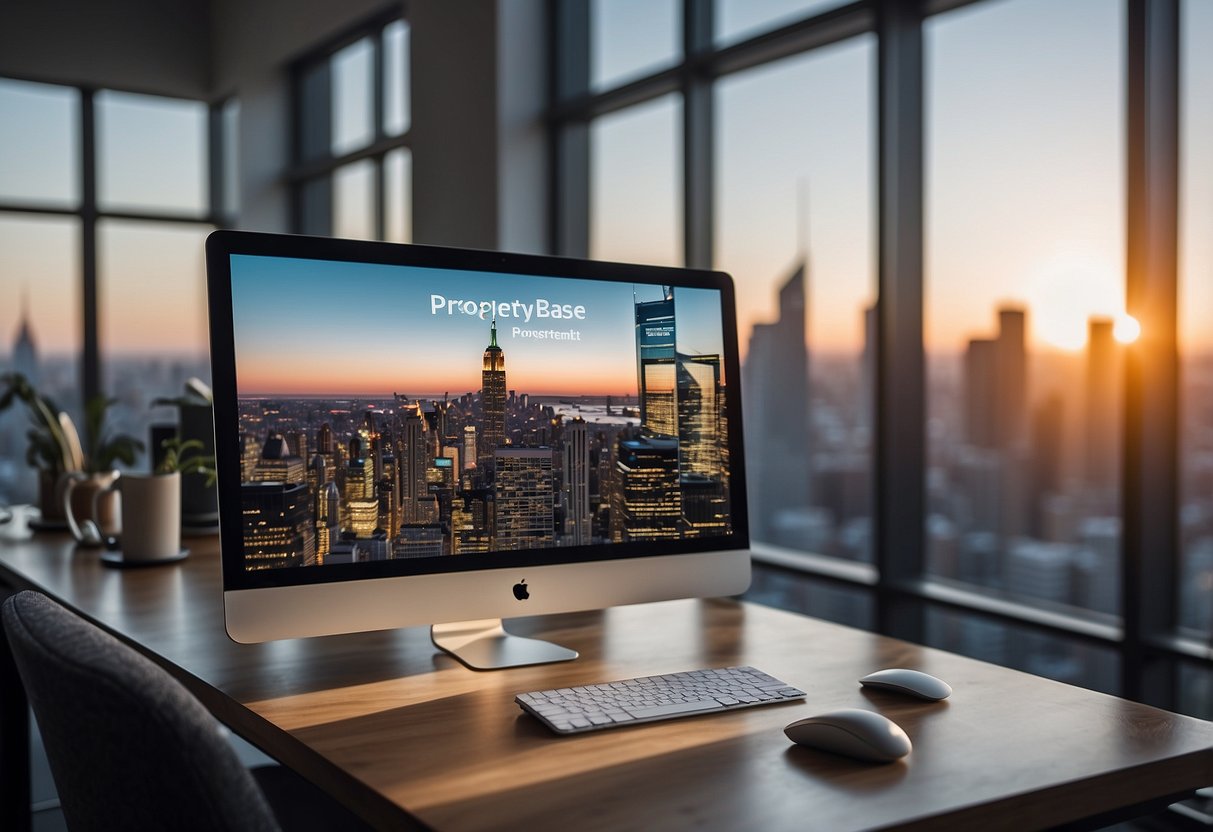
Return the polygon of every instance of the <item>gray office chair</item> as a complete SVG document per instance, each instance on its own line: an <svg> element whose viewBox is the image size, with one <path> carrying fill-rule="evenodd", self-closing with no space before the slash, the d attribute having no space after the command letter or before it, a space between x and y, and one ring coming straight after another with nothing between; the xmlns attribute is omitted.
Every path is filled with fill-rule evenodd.
<svg viewBox="0 0 1213 832"><path fill-rule="evenodd" d="M225 738L223 728L192 694L160 667L121 642L41 594L25 591L9 597L2 606L3 624L44 741L65 820L73 832L122 829L231 830L258 832L287 828L362 829L366 826L317 788L281 766L246 770Z"/></svg>

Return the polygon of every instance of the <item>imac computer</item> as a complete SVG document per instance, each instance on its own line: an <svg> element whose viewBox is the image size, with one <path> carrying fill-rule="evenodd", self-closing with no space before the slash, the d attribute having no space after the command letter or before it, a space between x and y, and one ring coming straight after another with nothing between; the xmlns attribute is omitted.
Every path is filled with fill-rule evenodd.
<svg viewBox="0 0 1213 832"><path fill-rule="evenodd" d="M680 598L736 594L746 590L750 575L734 297L731 279L722 273L444 248L218 230L206 243L226 628L241 643L431 624L434 643L476 669L575 659L565 647L507 634L500 619Z"/></svg>

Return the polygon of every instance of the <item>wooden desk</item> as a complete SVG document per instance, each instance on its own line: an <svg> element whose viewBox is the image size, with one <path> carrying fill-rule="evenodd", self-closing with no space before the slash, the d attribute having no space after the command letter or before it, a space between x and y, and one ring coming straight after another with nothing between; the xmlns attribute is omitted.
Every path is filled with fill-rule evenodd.
<svg viewBox="0 0 1213 832"><path fill-rule="evenodd" d="M1213 783L1213 725L973 660L755 605L720 600L676 602L525 620L514 627L574 647L583 657L572 663L476 674L435 651L422 629L241 646L224 635L216 542L192 539L193 556L182 564L142 570L109 570L59 536L26 543L0 542L0 580L19 588L39 588L118 634L164 664L234 730L320 785L380 828L409 827L412 818L439 830L522 829L859 829L863 828L1020 829L1059 824L1173 796ZM551 734L512 704L516 692L702 667L749 663L809 691L808 701L562 738ZM911 756L893 765L871 766L790 745L780 729L791 720L843 706L878 710L903 726L915 745ZM916 667L948 680L955 692L945 703L929 704L861 690L854 680L871 670L893 666Z"/></svg>

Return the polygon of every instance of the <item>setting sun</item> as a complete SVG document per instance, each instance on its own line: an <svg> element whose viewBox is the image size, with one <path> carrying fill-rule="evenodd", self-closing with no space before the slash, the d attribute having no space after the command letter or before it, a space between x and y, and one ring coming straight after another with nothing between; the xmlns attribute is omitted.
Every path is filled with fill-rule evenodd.
<svg viewBox="0 0 1213 832"><path fill-rule="evenodd" d="M1130 344L1136 341L1140 335L1141 331L1141 326L1138 320L1125 312L1116 316L1113 329L1113 336L1115 340L1122 344Z"/></svg>

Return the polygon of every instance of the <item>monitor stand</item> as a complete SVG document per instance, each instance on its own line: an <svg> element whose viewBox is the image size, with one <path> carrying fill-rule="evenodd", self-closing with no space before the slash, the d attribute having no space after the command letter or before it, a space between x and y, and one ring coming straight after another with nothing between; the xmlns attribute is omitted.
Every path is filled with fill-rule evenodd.
<svg viewBox="0 0 1213 832"><path fill-rule="evenodd" d="M510 634L505 630L501 618L432 625L431 638L433 644L453 656L469 668L476 670L488 670L573 660L580 655L575 651L549 642Z"/></svg>

